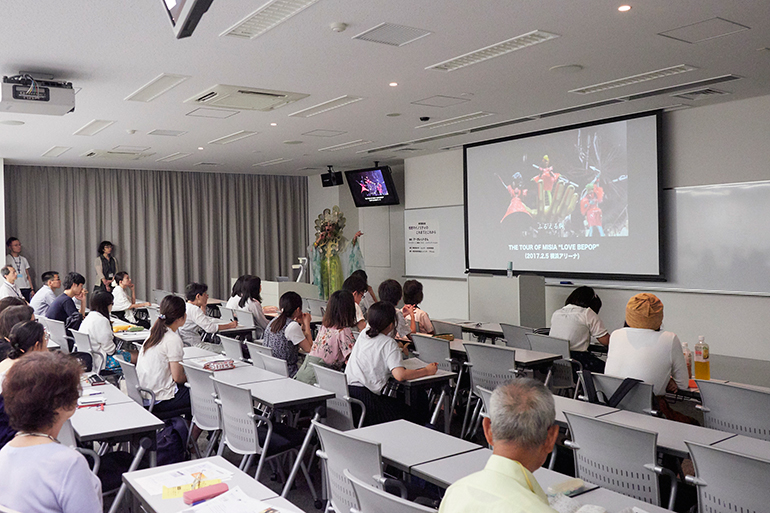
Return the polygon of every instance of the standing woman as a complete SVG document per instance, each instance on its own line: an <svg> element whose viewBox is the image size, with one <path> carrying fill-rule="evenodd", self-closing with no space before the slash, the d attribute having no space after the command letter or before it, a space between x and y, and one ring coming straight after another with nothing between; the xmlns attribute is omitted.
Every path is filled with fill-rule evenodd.
<svg viewBox="0 0 770 513"><path fill-rule="evenodd" d="M73 449L58 443L57 437L64 423L75 413L80 390L80 377L82 370L77 361L58 352L36 352L20 359L9 371L5 381L5 404L12 426L19 431L13 440L0 450L0 501L5 507L24 512L98 513L103 511L100 480L90 470L85 458Z"/></svg>
<svg viewBox="0 0 770 513"><path fill-rule="evenodd" d="M313 343L310 325L311 314L302 312L302 299L296 292L290 291L282 295L279 302L281 313L269 323L264 334L264 345L271 348L273 357L279 358L287 362L289 377L294 377L298 371L298 347L309 353Z"/></svg>
<svg viewBox="0 0 770 513"><path fill-rule="evenodd" d="M95 262L95 267L97 275L97 282L94 287L94 292L101 290L111 292L112 288L111 284L117 272L118 264L117 260L112 256L113 246L110 241L103 241L99 244L98 251L98 256Z"/></svg>
<svg viewBox="0 0 770 513"><path fill-rule="evenodd" d="M355 340L351 327L355 325L356 312L354 295L345 289L333 292L327 304L323 319L322 326L319 330L310 352L306 357L295 378L300 381L313 385L317 382L314 370L311 363L341 371L353 348Z"/></svg>

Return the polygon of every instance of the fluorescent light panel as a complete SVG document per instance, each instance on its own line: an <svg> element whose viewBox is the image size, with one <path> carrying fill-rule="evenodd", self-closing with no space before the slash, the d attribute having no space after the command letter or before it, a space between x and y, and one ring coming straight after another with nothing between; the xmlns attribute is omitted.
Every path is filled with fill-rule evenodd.
<svg viewBox="0 0 770 513"><path fill-rule="evenodd" d="M319 0L274 0L269 2L250 15L222 33L221 36L230 36L249 39L253 39L261 35L292 17L318 1Z"/></svg>
<svg viewBox="0 0 770 513"><path fill-rule="evenodd" d="M55 158L61 155L71 149L71 147L59 146L54 146L41 155L44 157Z"/></svg>
<svg viewBox="0 0 770 513"><path fill-rule="evenodd" d="M252 167L266 167L290 161L294 159L276 158L278 159L274 159L259 163L253 165Z"/></svg>
<svg viewBox="0 0 770 513"><path fill-rule="evenodd" d="M170 162L184 158L191 155L191 153L188 153L176 152L156 160L156 162Z"/></svg>
<svg viewBox="0 0 770 513"><path fill-rule="evenodd" d="M697 70L699 68L684 64L640 74L601 83L581 88L570 90L569 93L586 94L590 94L635 84L661 78Z"/></svg>
<svg viewBox="0 0 770 513"><path fill-rule="evenodd" d="M345 95L340 97L330 100L308 108L290 114L289 117L300 117L307 118L335 109L342 107L349 104L357 102L363 99L362 97L351 96L349 95Z"/></svg>
<svg viewBox="0 0 770 513"><path fill-rule="evenodd" d="M148 132L148 135L159 136L163 136L176 137L181 136L187 133L186 131L157 129Z"/></svg>
<svg viewBox="0 0 770 513"><path fill-rule="evenodd" d="M487 47L429 66L425 69L433 69L447 72L452 71L518 50L525 48L553 39L560 37L559 35L538 30L529 32Z"/></svg>
<svg viewBox="0 0 770 513"><path fill-rule="evenodd" d="M140 88L125 98L124 101L132 101L149 102L153 100L188 79L191 76L170 74L163 73Z"/></svg>
<svg viewBox="0 0 770 513"><path fill-rule="evenodd" d="M419 129L423 128L434 129L443 127L458 123L470 121L493 115L495 114L488 112L480 111L475 113L459 116L441 121L420 125L414 128Z"/></svg>
<svg viewBox="0 0 770 513"><path fill-rule="evenodd" d="M368 141L361 139L340 144L319 149L318 151L330 151L332 152L355 147L363 145L369 144L373 141Z"/></svg>
<svg viewBox="0 0 770 513"><path fill-rule="evenodd" d="M99 120L95 119L90 122L82 127L73 134L75 135L92 136L105 129L115 123L117 121L107 120Z"/></svg>
<svg viewBox="0 0 770 513"><path fill-rule="evenodd" d="M259 133L260 132L252 131L241 130L232 134L210 141L209 140L209 144L225 145L236 141L250 137Z"/></svg>

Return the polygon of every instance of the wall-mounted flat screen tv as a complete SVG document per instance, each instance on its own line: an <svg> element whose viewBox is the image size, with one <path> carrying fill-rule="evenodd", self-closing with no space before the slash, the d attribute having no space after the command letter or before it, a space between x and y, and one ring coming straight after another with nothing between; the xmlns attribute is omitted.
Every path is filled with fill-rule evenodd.
<svg viewBox="0 0 770 513"><path fill-rule="evenodd" d="M191 35L197 26L201 18L208 10L213 0L162 0L168 15L177 39L182 39Z"/></svg>
<svg viewBox="0 0 770 513"><path fill-rule="evenodd" d="M390 166L381 166L360 170L346 171L345 174L352 196L357 207L361 207L395 205L399 204L399 198L392 177Z"/></svg>

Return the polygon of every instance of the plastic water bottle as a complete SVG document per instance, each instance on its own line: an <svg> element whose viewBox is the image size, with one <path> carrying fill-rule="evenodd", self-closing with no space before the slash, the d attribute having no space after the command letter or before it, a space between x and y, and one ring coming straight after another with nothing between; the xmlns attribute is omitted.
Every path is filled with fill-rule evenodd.
<svg viewBox="0 0 770 513"><path fill-rule="evenodd" d="M689 348L687 342L682 342L682 348L687 368L688 374L688 378L692 378L692 353Z"/></svg>
<svg viewBox="0 0 770 513"><path fill-rule="evenodd" d="M704 336L699 336L698 341L694 348L695 350L694 375L695 379L710 380L710 374L709 347L705 342Z"/></svg>

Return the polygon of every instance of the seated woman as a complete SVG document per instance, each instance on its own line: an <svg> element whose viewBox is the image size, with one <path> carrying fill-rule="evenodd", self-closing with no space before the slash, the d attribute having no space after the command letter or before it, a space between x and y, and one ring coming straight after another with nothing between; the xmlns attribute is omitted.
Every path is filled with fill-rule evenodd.
<svg viewBox="0 0 770 513"><path fill-rule="evenodd" d="M296 292L290 291L282 295L279 302L281 313L269 323L264 333L264 346L271 348L272 356L286 361L290 378L298 373L298 347L307 353L311 351L313 342L310 326L311 314L302 312L302 299Z"/></svg>
<svg viewBox="0 0 770 513"><path fill-rule="evenodd" d="M153 414L164 420L175 416L184 415L191 419L191 407L189 389L182 385L187 381L181 362L184 358L183 343L178 331L184 325L186 318L186 305L184 299L170 294L161 300L159 317L153 326L149 337L145 342L139 354L136 369L140 386L152 390L156 400L153 410ZM194 424L192 436L196 439L201 432Z"/></svg>
<svg viewBox="0 0 770 513"><path fill-rule="evenodd" d="M269 323L263 311L261 301L261 278L253 276L244 282L241 290L242 292L240 298L236 304L235 309L247 311L253 315L256 325L260 327L261 331L265 329Z"/></svg>
<svg viewBox="0 0 770 513"><path fill-rule="evenodd" d="M0 301L0 303L9 300L14 302L10 306L6 306L0 310L0 362L4 361L11 350L11 345L9 340L11 329L18 323L34 319L33 309L25 304L22 299L7 297Z"/></svg>
<svg viewBox="0 0 770 513"><path fill-rule="evenodd" d="M8 509L24 512L99 513L103 511L100 481L91 471L85 458L73 449L59 444L56 439L63 425L76 411L80 388L81 368L77 361L59 352L42 351L26 355L13 365L6 376L4 390L5 405L12 427L18 430L15 437L0 452L0 503Z"/></svg>
<svg viewBox="0 0 770 513"><path fill-rule="evenodd" d="M119 372L121 367L114 357L117 356L127 362L137 363L137 351L118 350L114 341L114 336L110 314L113 304L113 295L105 291L97 291L91 299L91 310L82 322L79 331L88 334L92 345L102 356L101 369Z"/></svg>
<svg viewBox="0 0 770 513"><path fill-rule="evenodd" d="M406 419L422 425L428 421L429 412L426 396L417 393L418 405L413 401L409 407L400 399L383 395L382 391L391 376L398 381L403 381L433 375L437 372L437 363L430 363L421 369L406 369L403 364L402 353L396 342L390 335L393 331L396 319L395 312L392 304L384 302L373 303L369 310L367 327L360 334L351 352L345 372L348 382L350 395L362 401L366 407L365 426L400 419Z"/></svg>
<svg viewBox="0 0 770 513"><path fill-rule="evenodd" d="M355 341L351 327L355 325L355 299L349 291L339 290L331 294L327 304L322 323L310 352L306 357L295 378L309 384L313 384L317 382L314 370L310 364L314 364L340 371L346 362L351 352Z"/></svg>
<svg viewBox="0 0 770 513"><path fill-rule="evenodd" d="M225 306L230 309L234 309L238 308L237 306L240 301L243 294L243 287L246 282L255 276L249 274L245 274L238 277L232 287L231 296L228 300Z"/></svg>
<svg viewBox="0 0 770 513"><path fill-rule="evenodd" d="M588 352L591 337L595 337L604 346L609 345L610 335L598 315L602 305L600 298L595 293L593 288L586 286L581 286L574 290L565 301L565 306L553 313L551 320L550 336L570 341L570 356L581 363L584 369L597 373L604 373L605 362Z"/></svg>
<svg viewBox="0 0 770 513"><path fill-rule="evenodd" d="M0 394L2 393L2 389L3 381L7 373L18 360L21 357L32 352L47 351L47 344L48 340L47 335L43 326L37 322L33 321L25 321L17 324L11 331L9 337L10 343L12 348L7 359L0 362ZM4 396L0 395L0 448L12 439L16 432L10 425L8 417L4 409Z"/></svg>
<svg viewBox="0 0 770 513"><path fill-rule="evenodd" d="M112 312L113 315L120 319L133 324L137 324L147 329L151 328L148 320L142 319L137 319L134 313L135 310L150 306L150 302L136 303L135 286L127 272L121 271L115 274L114 285L112 289L113 300L114 302Z"/></svg>
<svg viewBox="0 0 770 513"><path fill-rule="evenodd" d="M423 290L423 286L418 280L408 280L404 282L403 291L403 296L404 306L402 309L403 314L407 322L411 322L412 319L416 320L418 327L418 332L424 334L434 335L435 331L427 313L417 306L424 300Z"/></svg>

